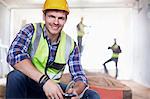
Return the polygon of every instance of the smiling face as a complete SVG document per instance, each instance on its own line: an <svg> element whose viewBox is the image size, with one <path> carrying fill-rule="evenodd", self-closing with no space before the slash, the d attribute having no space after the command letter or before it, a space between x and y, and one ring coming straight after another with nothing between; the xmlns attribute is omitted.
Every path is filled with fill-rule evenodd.
<svg viewBox="0 0 150 99"><path fill-rule="evenodd" d="M49 10L47 11L46 11L43 17L44 17L44 19L47 31L49 35L54 35L52 36L56 35L60 35L59 34L64 26L65 22L66 24L67 17L67 13L65 11L57 10Z"/></svg>

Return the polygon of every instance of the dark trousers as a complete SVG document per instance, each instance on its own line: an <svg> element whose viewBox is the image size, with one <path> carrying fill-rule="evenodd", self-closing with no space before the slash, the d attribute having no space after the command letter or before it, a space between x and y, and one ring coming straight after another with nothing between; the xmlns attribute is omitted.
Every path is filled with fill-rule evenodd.
<svg viewBox="0 0 150 99"><path fill-rule="evenodd" d="M118 58L110 58L110 59L106 61L103 65L104 65L104 69L105 73L109 74L108 70L106 66L106 62L107 63L111 61L114 61L115 62L116 70L115 78L119 77L118 76L118 69L117 64L118 66L117 62L118 64Z"/></svg>
<svg viewBox="0 0 150 99"><path fill-rule="evenodd" d="M28 77L26 76L22 73L19 71L15 70L11 72L10 72L7 77L6 92L6 99L18 99L16 98L21 99L47 99L47 98L43 90L38 84L38 83L34 81ZM82 99L100 99L100 97L97 92L94 91L90 89L88 89L83 96ZM63 91L65 91L67 85L62 83L58 84L60 85Z"/></svg>
<svg viewBox="0 0 150 99"><path fill-rule="evenodd" d="M83 51L82 40L83 37L82 36L78 36L77 38L78 42L78 46L79 46L80 53Z"/></svg>

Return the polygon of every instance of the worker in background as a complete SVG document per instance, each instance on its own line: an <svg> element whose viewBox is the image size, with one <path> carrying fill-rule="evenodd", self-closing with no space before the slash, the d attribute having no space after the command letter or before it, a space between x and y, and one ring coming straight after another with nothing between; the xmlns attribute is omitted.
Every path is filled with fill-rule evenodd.
<svg viewBox="0 0 150 99"><path fill-rule="evenodd" d="M105 62L104 61L104 65L103 63L105 73L109 74L108 73L108 70L106 66L106 62L107 63L111 61L114 61L115 62L116 70L115 78L119 77L118 76L118 59L120 52L121 54L121 49L119 45L117 45L116 38L114 40L114 44L110 47L107 48L110 49L111 49L113 53L111 58Z"/></svg>
<svg viewBox="0 0 150 99"><path fill-rule="evenodd" d="M82 16L81 19L79 23L78 23L76 27L77 27L77 39L80 52L82 52L83 48L82 43L82 39L85 34L84 28L87 26L83 24L83 22L84 18Z"/></svg>
<svg viewBox="0 0 150 99"><path fill-rule="evenodd" d="M99 95L94 90L88 89L87 79L83 70L80 60L80 56L78 47L76 43L62 30L67 20L67 17L69 13L69 9L66 0L46 0L44 4L43 11L43 18L46 23L31 23L24 26L17 35L13 41L10 47L8 52L7 61L14 69L13 71L9 73L7 77L6 92L6 98L9 99L17 99L17 98L21 99L25 98L36 99L36 98L43 99L64 99L64 93L71 93L77 95L70 99L79 99L82 93L82 99L100 99ZM65 68L65 65L69 67L70 74L72 79L75 83L73 87L65 91L67 85L59 81L62 76L63 72Z"/></svg>

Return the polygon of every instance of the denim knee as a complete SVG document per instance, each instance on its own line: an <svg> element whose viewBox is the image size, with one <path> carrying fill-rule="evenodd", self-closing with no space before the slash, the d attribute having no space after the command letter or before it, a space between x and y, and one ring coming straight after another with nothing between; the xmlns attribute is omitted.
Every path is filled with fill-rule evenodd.
<svg viewBox="0 0 150 99"><path fill-rule="evenodd" d="M26 77L24 74L17 70L14 70L12 71L8 74L7 79L9 81L13 81L13 84L16 80L18 83L21 79L22 82L22 80L27 78Z"/></svg>
<svg viewBox="0 0 150 99"><path fill-rule="evenodd" d="M91 89L88 89L84 94L82 98L83 99L100 99L100 95L95 91Z"/></svg>
<svg viewBox="0 0 150 99"><path fill-rule="evenodd" d="M11 71L8 75L7 77L6 90L6 98L20 98L25 96L26 95L25 91L27 90L26 85L28 84L27 81L27 76L26 76L22 73L20 71L14 70L15 71Z"/></svg>

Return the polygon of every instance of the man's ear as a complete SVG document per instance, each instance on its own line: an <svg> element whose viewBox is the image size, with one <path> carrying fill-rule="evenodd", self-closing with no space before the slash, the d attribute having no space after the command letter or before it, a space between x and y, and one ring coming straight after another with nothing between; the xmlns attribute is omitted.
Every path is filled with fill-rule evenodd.
<svg viewBox="0 0 150 99"><path fill-rule="evenodd" d="M46 14L44 12L43 15L43 21L45 21Z"/></svg>

